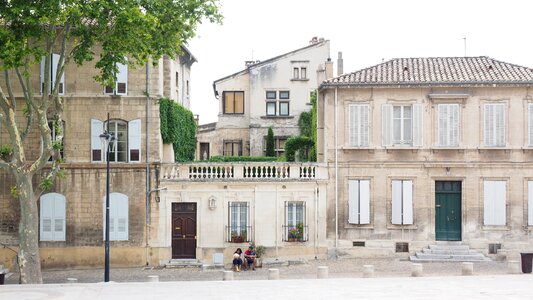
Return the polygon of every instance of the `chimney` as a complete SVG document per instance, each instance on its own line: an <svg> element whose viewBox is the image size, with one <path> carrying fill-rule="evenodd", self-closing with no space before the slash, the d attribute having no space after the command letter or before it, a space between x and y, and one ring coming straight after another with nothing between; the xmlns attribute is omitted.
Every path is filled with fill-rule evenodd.
<svg viewBox="0 0 533 300"><path fill-rule="evenodd" d="M325 72L326 80L333 78L333 63L331 59L332 58L328 58L326 62L325 63Z"/></svg>
<svg viewBox="0 0 533 300"><path fill-rule="evenodd" d="M310 45L315 44L319 43L318 42L318 37L314 36L316 37L312 37L312 38L309 42Z"/></svg>
<svg viewBox="0 0 533 300"><path fill-rule="evenodd" d="M342 52L339 51L338 53L337 68L337 76L340 76L344 74L343 69L343 63Z"/></svg>

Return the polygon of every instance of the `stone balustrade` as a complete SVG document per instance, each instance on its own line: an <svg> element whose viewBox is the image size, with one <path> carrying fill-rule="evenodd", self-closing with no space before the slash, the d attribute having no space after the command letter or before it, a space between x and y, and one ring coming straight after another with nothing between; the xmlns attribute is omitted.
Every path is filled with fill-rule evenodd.
<svg viewBox="0 0 533 300"><path fill-rule="evenodd" d="M241 162L234 162L230 163L190 163L162 164L160 176L162 181L202 181L206 180L239 181L255 181L300 180L323 180L327 179L327 169L325 165L316 163L296 163L274 162Z"/></svg>

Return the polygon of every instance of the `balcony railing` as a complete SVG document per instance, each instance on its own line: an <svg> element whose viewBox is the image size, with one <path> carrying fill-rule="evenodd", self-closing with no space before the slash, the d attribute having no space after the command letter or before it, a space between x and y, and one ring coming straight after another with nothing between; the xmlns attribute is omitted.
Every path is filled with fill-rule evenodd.
<svg viewBox="0 0 533 300"><path fill-rule="evenodd" d="M325 165L314 163L283 163L279 162L257 163L194 163L172 164L163 164L161 171L161 180L174 181L234 180L252 180L262 181L285 180L322 180L327 179L327 169Z"/></svg>
<svg viewBox="0 0 533 300"><path fill-rule="evenodd" d="M305 242L309 240L309 236L308 227L307 225L299 226L293 226L283 225L283 241L288 242Z"/></svg>

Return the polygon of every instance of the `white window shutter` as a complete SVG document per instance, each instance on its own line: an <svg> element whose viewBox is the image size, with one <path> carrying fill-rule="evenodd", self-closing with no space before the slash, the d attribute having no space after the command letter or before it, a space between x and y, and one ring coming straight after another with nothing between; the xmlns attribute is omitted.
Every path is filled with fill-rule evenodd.
<svg viewBox="0 0 533 300"><path fill-rule="evenodd" d="M449 106L445 104L440 104L437 106L438 130L438 145L441 146L448 146L448 134L449 130L448 123L449 110Z"/></svg>
<svg viewBox="0 0 533 300"><path fill-rule="evenodd" d="M392 145L392 132L393 134L392 126L393 122L392 121L392 114L393 106L389 104L385 104L383 105L382 106L382 146L386 147Z"/></svg>
<svg viewBox="0 0 533 300"><path fill-rule="evenodd" d="M449 146L458 146L459 144L460 120L459 122L459 104L451 104L449 107L449 111L450 123L449 127L450 131Z"/></svg>
<svg viewBox="0 0 533 300"><path fill-rule="evenodd" d="M494 105L492 104L485 104L484 107L484 142L485 146L493 146L495 145L495 141L494 122L495 124L494 115Z"/></svg>
<svg viewBox="0 0 533 300"><path fill-rule="evenodd" d="M533 226L533 181L528 181L528 224L529 226Z"/></svg>
<svg viewBox="0 0 533 300"><path fill-rule="evenodd" d="M53 231L53 198L50 194L46 194L41 196L40 201L40 241L52 241L54 236Z"/></svg>
<svg viewBox="0 0 533 300"><path fill-rule="evenodd" d="M128 198L126 195L119 193L110 193L110 231L110 241L123 241L128 240L128 227L129 217ZM103 197L103 237L105 241L105 232L106 228L105 223L105 217L106 209L105 205L106 201L106 196Z"/></svg>
<svg viewBox="0 0 533 300"><path fill-rule="evenodd" d="M359 181L357 180L349 180L348 182L349 190L349 194L348 207L349 211L348 222L352 224L359 224Z"/></svg>
<svg viewBox="0 0 533 300"><path fill-rule="evenodd" d="M60 58L60 54L52 54L52 59L51 63L52 73L51 71L52 80L51 78L52 85L51 90L55 85L56 77L58 69L58 63ZM64 94L64 72L61 76L59 88L59 94L62 95Z"/></svg>
<svg viewBox="0 0 533 300"><path fill-rule="evenodd" d="M392 218L391 223L394 224L402 224L402 189L403 189L401 180L393 180L392 183Z"/></svg>
<svg viewBox="0 0 533 300"><path fill-rule="evenodd" d="M103 122L99 120L95 119L91 119L91 161L94 162L99 162L103 161L104 149L100 136L104 131L103 126Z"/></svg>
<svg viewBox="0 0 533 300"><path fill-rule="evenodd" d="M44 93L44 89L45 71L45 62L46 58L44 55L41 60L40 67L40 91L42 95Z"/></svg>
<svg viewBox="0 0 533 300"><path fill-rule="evenodd" d="M360 128L359 133L360 131L360 146L368 146L369 144L369 105L361 105L360 108L360 125L359 123Z"/></svg>
<svg viewBox="0 0 533 300"><path fill-rule="evenodd" d="M484 181L484 225L506 225L506 181Z"/></svg>
<svg viewBox="0 0 533 300"><path fill-rule="evenodd" d="M529 146L533 146L533 104L529 103L531 104L528 104L528 117L529 139L528 144Z"/></svg>
<svg viewBox="0 0 533 300"><path fill-rule="evenodd" d="M55 194L54 205L54 241L65 241L66 237L66 199L63 195L59 194Z"/></svg>
<svg viewBox="0 0 533 300"><path fill-rule="evenodd" d="M423 116L424 108L423 104L414 104L413 107L413 146L418 147L424 146L423 145Z"/></svg>
<svg viewBox="0 0 533 300"><path fill-rule="evenodd" d="M117 76L116 85L116 94L119 95L127 95L128 79L128 65L126 64L117 63L118 72Z"/></svg>
<svg viewBox="0 0 533 300"><path fill-rule="evenodd" d="M349 142L350 146L357 146L358 144L358 128L357 124L358 118L357 119L358 106L354 105L349 105Z"/></svg>
<svg viewBox="0 0 533 300"><path fill-rule="evenodd" d="M402 224L413 224L413 198L412 185L412 181L408 180L404 180L406 181L402 181L403 185L402 210L403 208L402 214L403 212Z"/></svg>
<svg viewBox="0 0 533 300"><path fill-rule="evenodd" d="M495 140L496 138L495 145L498 146L504 146L506 145L505 138L505 105L503 104L496 104L495 107Z"/></svg>
<svg viewBox="0 0 533 300"><path fill-rule="evenodd" d="M128 154L128 158L129 162L140 162L141 142L141 119L136 119L128 122L128 145L129 149Z"/></svg>
<svg viewBox="0 0 533 300"><path fill-rule="evenodd" d="M359 188L359 208L360 212L359 223L362 224L370 224L370 181L368 180L360 180L359 183L360 183Z"/></svg>

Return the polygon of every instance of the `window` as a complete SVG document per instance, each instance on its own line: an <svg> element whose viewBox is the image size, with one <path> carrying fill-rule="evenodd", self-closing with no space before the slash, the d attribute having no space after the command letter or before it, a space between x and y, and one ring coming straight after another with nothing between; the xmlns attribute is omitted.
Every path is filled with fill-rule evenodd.
<svg viewBox="0 0 533 300"><path fill-rule="evenodd" d="M64 122L59 123L58 126L54 126L54 121L49 121L48 124L50 131L52 143L54 144L54 147L59 147L59 158L64 158L64 144L63 140L64 134ZM48 161L53 161L55 157L51 156Z"/></svg>
<svg viewBox="0 0 533 300"><path fill-rule="evenodd" d="M266 91L266 99L277 99L276 94L278 93L275 91Z"/></svg>
<svg viewBox="0 0 533 300"><path fill-rule="evenodd" d="M357 147L364 147L369 145L369 106L365 104L363 105L349 105L349 142L350 146Z"/></svg>
<svg viewBox="0 0 533 300"><path fill-rule="evenodd" d="M285 143L287 141L288 137L286 136L278 136L274 137L275 152L278 157L283 155L284 151ZM264 136L263 143L263 150L266 156L266 146L267 136Z"/></svg>
<svg viewBox="0 0 533 300"><path fill-rule="evenodd" d="M110 224L109 233L109 237L110 241L128 241L128 217L129 219L128 211L128 198L126 195L119 193L110 193L110 211L109 226ZM105 230L106 222L105 224L106 210L106 198L104 195L103 200L103 227L104 241L105 239Z"/></svg>
<svg viewBox="0 0 533 300"><path fill-rule="evenodd" d="M284 233L285 241L294 242L302 242L308 240L308 235L306 223L306 215L305 202L301 201L291 201L285 203L286 223Z"/></svg>
<svg viewBox="0 0 533 300"><path fill-rule="evenodd" d="M282 116L289 116L289 102L279 102L279 115Z"/></svg>
<svg viewBox="0 0 533 300"><path fill-rule="evenodd" d="M266 115L269 116L275 116L276 114L276 102L266 102Z"/></svg>
<svg viewBox="0 0 533 300"><path fill-rule="evenodd" d="M63 195L55 193L49 193L41 196L40 201L40 241L65 241L66 215L66 199Z"/></svg>
<svg viewBox="0 0 533 300"><path fill-rule="evenodd" d="M413 224L413 211L412 186L413 184L411 180L392 180L392 224L398 225L402 225Z"/></svg>
<svg viewBox="0 0 533 300"><path fill-rule="evenodd" d="M459 145L459 104L440 104L437 106L438 112L437 111L438 117L438 146L445 147L453 147Z"/></svg>
<svg viewBox="0 0 533 300"><path fill-rule="evenodd" d="M293 69L293 79L299 79L300 77L300 69L296 67L294 68Z"/></svg>
<svg viewBox="0 0 533 300"><path fill-rule="evenodd" d="M533 146L533 103L529 103L531 104L528 104L528 116L529 125L528 123L529 133L529 145L530 147Z"/></svg>
<svg viewBox="0 0 533 300"><path fill-rule="evenodd" d="M242 143L241 139L236 141L224 141L224 148L223 150L224 156L242 156Z"/></svg>
<svg viewBox="0 0 533 300"><path fill-rule="evenodd" d="M422 136L423 124L422 119L423 107L421 104L405 105L397 105L385 104L382 108L382 140L383 146L395 146L393 145L414 146L418 147L422 145Z"/></svg>
<svg viewBox="0 0 533 300"><path fill-rule="evenodd" d="M141 119L138 119L127 122L120 120L109 120L109 130L115 140L110 143L110 162L140 162L141 136ZM106 161L105 149L100 136L104 131L104 125L107 129L107 123L101 121L96 119L91 119L91 160L94 162L101 162Z"/></svg>
<svg viewBox="0 0 533 300"><path fill-rule="evenodd" d="M501 103L491 103L484 105L484 142L485 146L494 147L502 147L506 145L505 138L505 104Z"/></svg>
<svg viewBox="0 0 533 300"><path fill-rule="evenodd" d="M45 73L48 73L50 78L50 91L52 91L55 85L57 73L58 63L60 58L60 54L52 54L50 58L50 69L45 72L45 63L46 57L42 57L40 65L40 74L41 90L41 94L43 94L45 88L44 83L45 77ZM64 72L60 78L59 89L59 94L62 95L64 94Z"/></svg>
<svg viewBox="0 0 533 300"><path fill-rule="evenodd" d="M349 190L348 209L348 222L352 224L370 224L370 180L349 180L348 183Z"/></svg>
<svg viewBox="0 0 533 300"><path fill-rule="evenodd" d="M224 98L223 106L223 110L224 114L244 114L244 92L242 91L227 91L223 92L223 100Z"/></svg>
<svg viewBox="0 0 533 300"><path fill-rule="evenodd" d="M114 87L110 86L106 86L104 89L104 93L106 94L121 95L127 95L128 75L128 64L117 63L116 64L118 71L116 75L116 80L115 85Z"/></svg>
<svg viewBox="0 0 533 300"><path fill-rule="evenodd" d="M188 98L190 94L189 84L189 80L187 80L186 83L186 94Z"/></svg>
<svg viewBox="0 0 533 300"><path fill-rule="evenodd" d="M293 80L307 80L307 68L305 67L293 67Z"/></svg>
<svg viewBox="0 0 533 300"><path fill-rule="evenodd" d="M506 225L506 181L488 181L484 181L484 189L483 193L484 197L484 225Z"/></svg>
<svg viewBox="0 0 533 300"><path fill-rule="evenodd" d="M279 99L289 99L290 97L290 92L288 91L280 91L279 94Z"/></svg>
<svg viewBox="0 0 533 300"><path fill-rule="evenodd" d="M528 181L527 184L527 192L528 190L527 197L527 225L532 226L533 226L533 181Z"/></svg>
<svg viewBox="0 0 533 300"><path fill-rule="evenodd" d="M250 236L249 217L249 207L248 202L229 202L229 222L230 226L228 227L229 233L228 231L229 242L234 242L238 243L247 242L251 241Z"/></svg>
<svg viewBox="0 0 533 300"><path fill-rule="evenodd" d="M303 66L300 70L300 79L307 79L307 69L304 67Z"/></svg>

